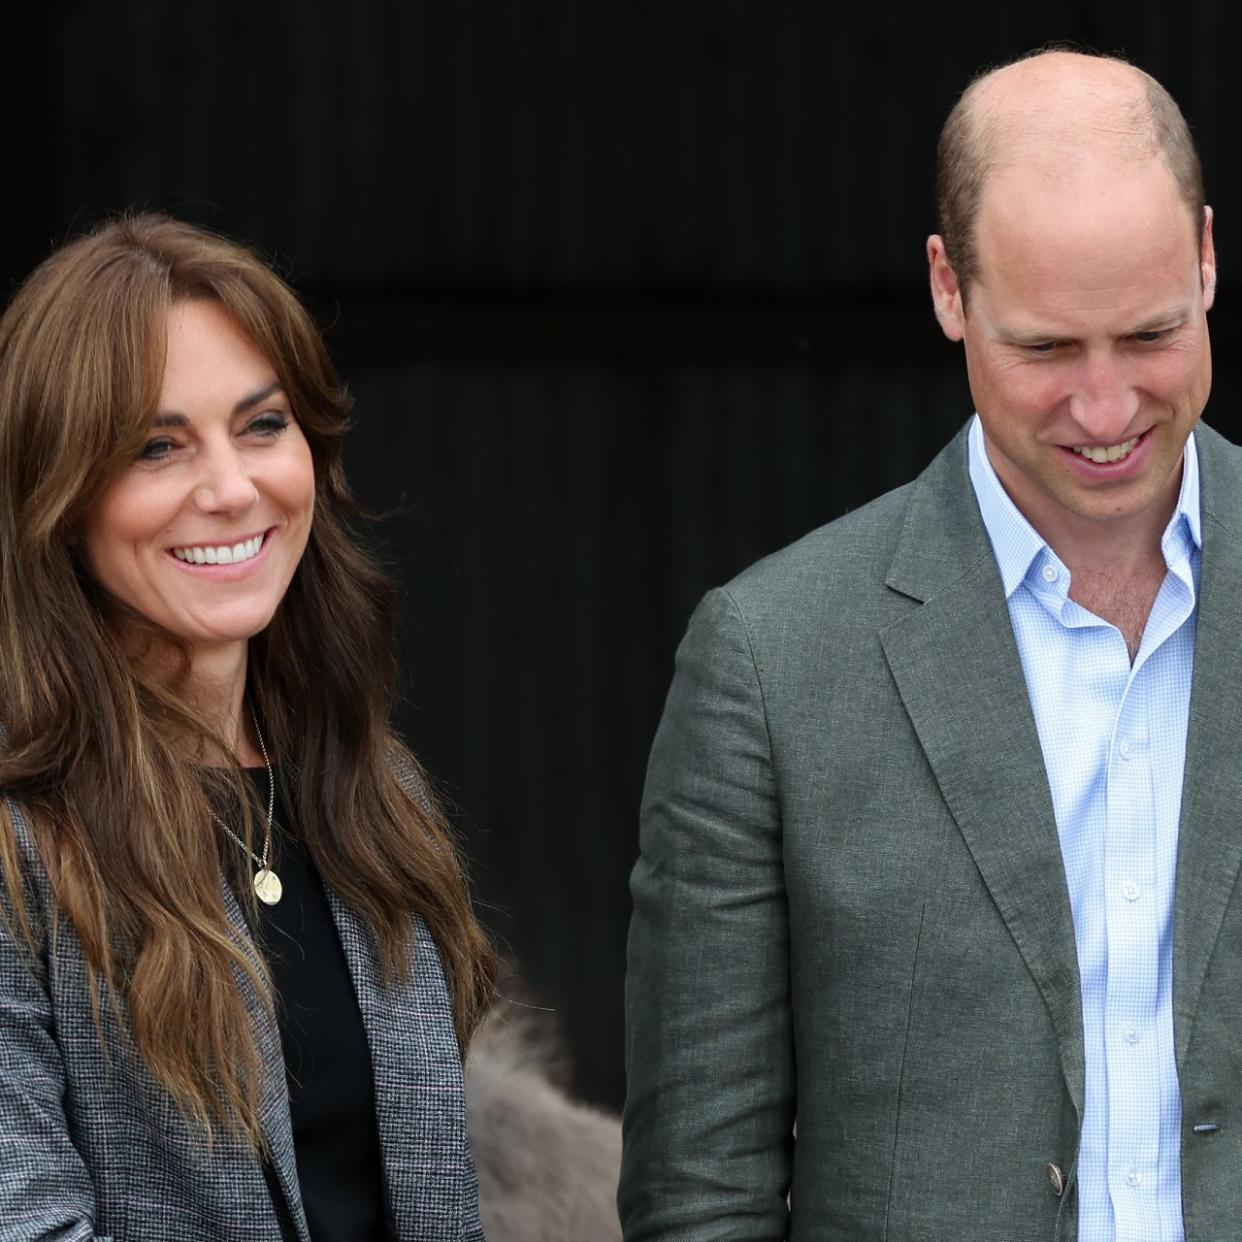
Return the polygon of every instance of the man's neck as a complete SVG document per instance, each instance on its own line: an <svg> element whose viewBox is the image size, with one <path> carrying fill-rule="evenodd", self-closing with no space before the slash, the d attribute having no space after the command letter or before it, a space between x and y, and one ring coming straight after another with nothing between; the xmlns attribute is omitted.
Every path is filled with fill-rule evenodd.
<svg viewBox="0 0 1242 1242"><path fill-rule="evenodd" d="M1176 509L1183 475L1180 468L1169 482L1163 503L1151 505L1123 521L1094 520L1055 504L1022 504L1008 487L1011 498L1042 539L1049 545L1071 573L1069 598L1122 632L1132 661L1137 654L1149 616L1167 571L1162 545L1164 533Z"/></svg>
<svg viewBox="0 0 1242 1242"><path fill-rule="evenodd" d="M1138 653L1150 614L1167 572L1161 558L1157 564L1150 564L1122 575L1115 574L1108 570L1071 569L1070 599L1119 630L1124 638L1132 663Z"/></svg>

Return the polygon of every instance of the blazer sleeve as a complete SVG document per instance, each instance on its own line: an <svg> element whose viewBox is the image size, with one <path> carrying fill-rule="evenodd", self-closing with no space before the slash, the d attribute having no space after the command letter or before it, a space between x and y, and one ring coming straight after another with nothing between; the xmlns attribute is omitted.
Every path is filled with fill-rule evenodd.
<svg viewBox="0 0 1242 1242"><path fill-rule="evenodd" d="M481 1221L478 1193L478 1182L473 1159L469 1159L466 1180L466 1202L461 1231L461 1242L486 1242Z"/></svg>
<svg viewBox="0 0 1242 1242"><path fill-rule="evenodd" d="M34 1242L45 1239L60 1242L109 1242L94 1232L95 1195L89 1172L71 1140L65 1109L66 1077L57 1038L44 961L32 955L23 935L16 931L7 891L2 900L4 918L0 918L0 1242ZM10 815L19 826L23 823L10 803Z"/></svg>
<svg viewBox="0 0 1242 1242"><path fill-rule="evenodd" d="M618 1201L627 1242L777 1242L786 1237L794 1119L794 1061L791 1031L789 941L779 808L762 687L742 615L727 591L715 591L700 604L678 653L675 675L649 763L642 813L640 855L631 879L634 910L629 939L626 996L627 1093L622 1171Z"/></svg>

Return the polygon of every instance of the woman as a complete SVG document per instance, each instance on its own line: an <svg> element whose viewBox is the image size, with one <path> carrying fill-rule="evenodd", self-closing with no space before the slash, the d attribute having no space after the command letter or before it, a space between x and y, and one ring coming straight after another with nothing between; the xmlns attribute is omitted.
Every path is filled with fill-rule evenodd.
<svg viewBox="0 0 1242 1242"><path fill-rule="evenodd" d="M55 253L25 282L0 322L0 757L3 923L0 927L0 1239L178 1240L480 1239L475 1177L465 1130L460 1058L492 989L493 956L473 917L452 841L415 763L387 726L393 680L392 589L347 531L353 508L338 462L349 406L310 318L283 282L245 249L167 217L118 219Z"/></svg>

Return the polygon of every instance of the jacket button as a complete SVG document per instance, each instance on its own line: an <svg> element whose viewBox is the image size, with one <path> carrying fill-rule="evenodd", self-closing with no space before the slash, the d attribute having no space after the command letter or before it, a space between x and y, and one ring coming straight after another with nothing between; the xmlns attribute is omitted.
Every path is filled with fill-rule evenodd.
<svg viewBox="0 0 1242 1242"><path fill-rule="evenodd" d="M1049 1182L1056 1195L1059 1197L1063 1195L1065 1188L1065 1178L1061 1169L1054 1163L1049 1162L1045 1167L1045 1171Z"/></svg>

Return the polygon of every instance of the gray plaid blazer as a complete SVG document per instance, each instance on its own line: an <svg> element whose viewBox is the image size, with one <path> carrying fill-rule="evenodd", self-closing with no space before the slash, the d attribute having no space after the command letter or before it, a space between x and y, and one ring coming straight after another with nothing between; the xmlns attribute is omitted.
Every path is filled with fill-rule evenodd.
<svg viewBox="0 0 1242 1242"><path fill-rule="evenodd" d="M100 1003L106 1050L95 1027L82 950L73 930L62 921L56 938L33 963L25 946L0 925L0 1242L287 1242L310 1242L297 1178L284 1065L278 1029L261 1017L261 1052L265 1067L261 1122L272 1154L270 1171L238 1139L219 1134L210 1153L124 1043L108 1004ZM447 990L435 946L420 919L414 923L414 965L408 983L381 989L375 943L367 924L329 894L366 1030L375 1074L377 1118L391 1221L400 1242L482 1242L475 1171L466 1133L462 1072ZM28 876L31 913L46 927L50 911L50 889L26 820L10 801ZM245 926L240 905L226 885L227 912L239 930ZM263 1008L252 993L255 1014Z"/></svg>

